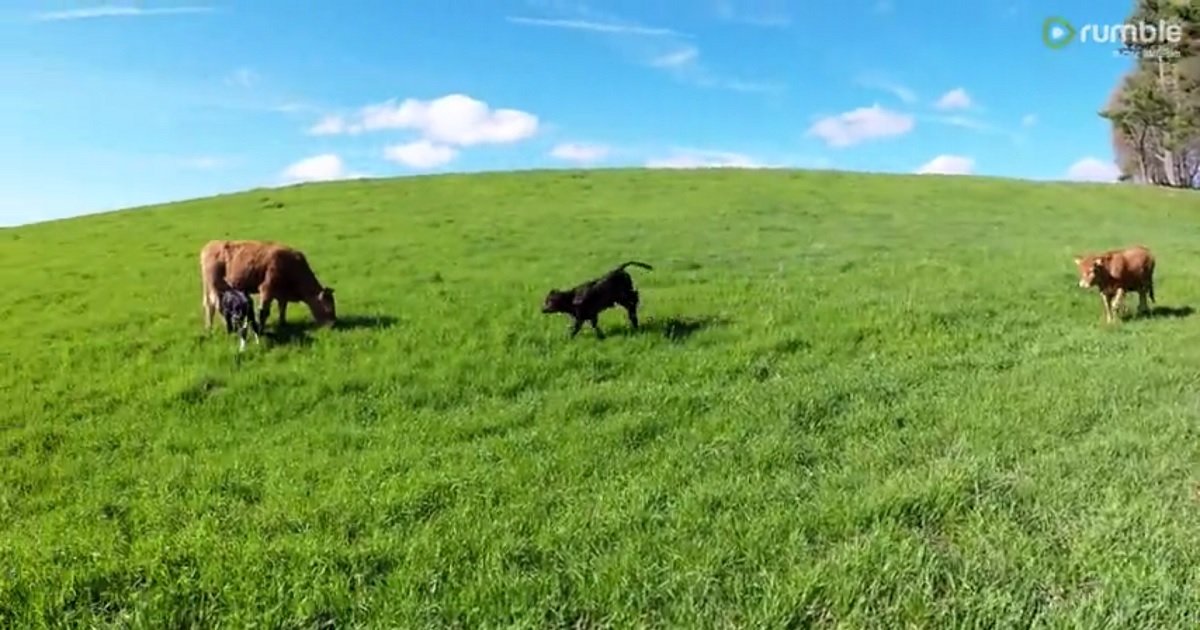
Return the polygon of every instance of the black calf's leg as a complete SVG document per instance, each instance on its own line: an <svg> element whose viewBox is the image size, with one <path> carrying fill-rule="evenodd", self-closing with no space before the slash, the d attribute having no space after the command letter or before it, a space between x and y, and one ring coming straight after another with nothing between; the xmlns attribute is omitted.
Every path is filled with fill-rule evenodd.
<svg viewBox="0 0 1200 630"><path fill-rule="evenodd" d="M626 311L632 328L636 330L639 326L637 311L639 300L639 296L636 291L632 291L629 295L625 297L621 304Z"/></svg>
<svg viewBox="0 0 1200 630"><path fill-rule="evenodd" d="M584 320L580 319L575 319L573 323L572 330L570 335L573 339L580 331Z"/></svg>
<svg viewBox="0 0 1200 630"><path fill-rule="evenodd" d="M604 333L599 329L598 324L598 316L593 316L588 320L593 328L596 334L598 339L604 339Z"/></svg>
<svg viewBox="0 0 1200 630"><path fill-rule="evenodd" d="M248 314L250 330L254 333L255 343L260 343L260 337L263 332L263 327L261 323L256 320L253 304L250 306Z"/></svg>
<svg viewBox="0 0 1200 630"><path fill-rule="evenodd" d="M262 326L258 320L254 300L248 296L248 302L245 308L245 313L244 315L252 332L257 336L262 333Z"/></svg>

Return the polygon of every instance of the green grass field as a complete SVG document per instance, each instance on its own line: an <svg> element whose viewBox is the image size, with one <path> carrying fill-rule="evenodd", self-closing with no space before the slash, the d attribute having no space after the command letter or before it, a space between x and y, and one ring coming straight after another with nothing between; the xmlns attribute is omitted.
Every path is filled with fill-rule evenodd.
<svg viewBox="0 0 1200 630"><path fill-rule="evenodd" d="M537 172L364 181L264 190L0 231L0 363L0 627L649 627L958 626L1189 627L1200 620L1200 315L1200 197L1188 193L1101 185L1040 184L972 178L773 171L637 171ZM211 238L274 238L306 251L321 281L336 288L341 325L317 330L303 305L291 305L291 331L238 357L236 337L203 331L198 251ZM1159 316L1104 325L1099 295L1077 288L1072 254L1141 242L1157 253ZM609 338L598 342L588 327L569 341L569 318L540 314L541 298L629 259L646 260L655 270L631 270L642 296L644 331L631 332L618 308L600 318Z"/></svg>

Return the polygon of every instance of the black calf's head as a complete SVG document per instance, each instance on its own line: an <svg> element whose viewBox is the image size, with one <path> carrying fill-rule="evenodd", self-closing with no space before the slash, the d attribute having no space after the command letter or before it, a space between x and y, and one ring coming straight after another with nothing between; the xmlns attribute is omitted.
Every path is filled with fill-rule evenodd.
<svg viewBox="0 0 1200 630"><path fill-rule="evenodd" d="M542 306L542 313L553 313L570 312L572 307L573 293L566 291L561 291L552 289L547 295Z"/></svg>
<svg viewBox="0 0 1200 630"><path fill-rule="evenodd" d="M220 302L221 312L229 318L235 327L239 327L253 320L253 306L249 299L243 292L236 290L230 290L222 293Z"/></svg>

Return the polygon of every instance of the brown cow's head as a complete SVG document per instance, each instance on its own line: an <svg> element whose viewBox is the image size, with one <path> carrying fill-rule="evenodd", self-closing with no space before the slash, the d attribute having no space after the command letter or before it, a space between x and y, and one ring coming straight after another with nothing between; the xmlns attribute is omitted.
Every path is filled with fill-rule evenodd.
<svg viewBox="0 0 1200 630"><path fill-rule="evenodd" d="M321 289L317 295L316 301L319 311L318 319L325 325L333 325L336 321L336 307L333 288L326 287Z"/></svg>
<svg viewBox="0 0 1200 630"><path fill-rule="evenodd" d="M1078 287L1087 289L1095 286L1105 271L1103 258L1095 256L1076 256L1074 259L1079 276Z"/></svg>

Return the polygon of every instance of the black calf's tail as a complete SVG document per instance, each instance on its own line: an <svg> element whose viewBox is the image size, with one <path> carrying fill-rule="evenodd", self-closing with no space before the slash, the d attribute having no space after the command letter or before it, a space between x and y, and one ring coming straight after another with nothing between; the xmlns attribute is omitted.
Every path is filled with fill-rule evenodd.
<svg viewBox="0 0 1200 630"><path fill-rule="evenodd" d="M623 270L629 266L635 266L643 268L648 270L652 270L654 268L649 265L645 263L637 261L629 261L624 263L617 267L617 270Z"/></svg>

